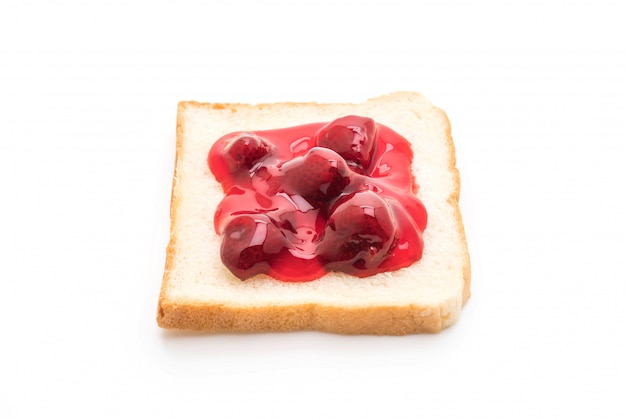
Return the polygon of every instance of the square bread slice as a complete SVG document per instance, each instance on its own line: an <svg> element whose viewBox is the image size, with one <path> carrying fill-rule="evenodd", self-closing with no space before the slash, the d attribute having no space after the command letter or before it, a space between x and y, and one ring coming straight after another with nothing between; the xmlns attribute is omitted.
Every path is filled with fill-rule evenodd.
<svg viewBox="0 0 626 418"><path fill-rule="evenodd" d="M345 334L388 334L397 335L439 331L455 322L470 293L470 263L466 239L458 202L460 185L449 121L445 113L431 104L424 96L416 93L398 92L371 99L359 104L280 103L251 105L181 102L178 107L176 158L171 205L171 237L167 250L167 258L158 305L157 322L160 327L217 332L243 332L317 330ZM419 187L418 196L428 210L428 225L423 234L424 250L422 259L406 268L363 278L332 272L314 281L298 283L283 282L261 275L242 281L225 268L220 257L221 239L214 230L214 211L225 194L207 166L207 156L212 145L218 139L229 132L267 130L318 122L327 122L350 114L370 117L396 131L411 143L414 154L412 169Z"/></svg>

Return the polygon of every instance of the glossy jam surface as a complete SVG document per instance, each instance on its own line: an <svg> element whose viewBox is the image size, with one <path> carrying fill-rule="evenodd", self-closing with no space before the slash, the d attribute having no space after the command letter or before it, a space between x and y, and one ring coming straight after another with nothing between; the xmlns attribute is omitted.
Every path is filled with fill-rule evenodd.
<svg viewBox="0 0 626 418"><path fill-rule="evenodd" d="M221 258L226 267L242 280L261 273L282 281L309 281L321 277L329 271L338 271L361 277L408 266L421 258L423 249L422 232L427 224L427 212L416 196L417 186L411 171L412 151L408 141L392 130L366 117L347 116L328 123L318 123L268 131L242 132L231 133L219 139L211 149L208 158L209 167L226 192L215 213L215 230L222 237Z"/></svg>

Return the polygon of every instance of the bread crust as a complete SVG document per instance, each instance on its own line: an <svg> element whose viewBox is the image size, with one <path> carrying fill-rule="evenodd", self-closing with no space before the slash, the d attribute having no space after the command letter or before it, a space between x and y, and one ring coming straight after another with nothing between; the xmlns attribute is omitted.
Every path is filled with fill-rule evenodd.
<svg viewBox="0 0 626 418"><path fill-rule="evenodd" d="M435 107L435 112L439 113L440 117L445 121L446 129L445 137L450 151L450 163L448 168L453 175L455 187L448 199L448 201L455 210L455 217L457 221L457 232L462 242L462 246L464 251L463 258L463 277L464 281L463 294L463 306L470 297L471 265L466 234L465 231L461 212L459 204L461 186L460 173L456 165L456 150L451 132L451 125L447 114L441 109Z"/></svg>
<svg viewBox="0 0 626 418"><path fill-rule="evenodd" d="M188 304L162 302L159 307L158 322L161 327L216 332L245 332L315 330L343 334L402 335L418 333L436 333L443 329L448 318L443 317L438 309L429 307L403 306L354 307L352 308L309 304L285 306L237 307L222 305Z"/></svg>
<svg viewBox="0 0 626 418"><path fill-rule="evenodd" d="M466 236L459 205L460 189L460 176L456 164L455 150L449 120L444 110L433 108L444 123L446 140L450 155L449 170L453 177L454 187L448 199L457 221L457 232L463 244L463 289L458 306L448 307L436 305L421 306L417 304L372 306L331 306L314 303L291 304L276 304L261 306L239 306L227 303L217 303L179 302L168 297L168 283L178 249L176 231L180 199L176 197L180 157L183 153L184 122L182 114L188 106L201 107L238 112L244 109L260 109L273 106L325 106L317 103L243 104L180 102L177 119L176 162L172 183L170 240L166 250L165 270L157 310L157 322L160 327L168 329L183 329L210 332L249 332L315 330L344 334L402 335L418 333L435 333L456 322L461 306L466 303L470 295L471 268ZM410 97L421 96L416 93L398 92L387 96L399 97L406 96ZM386 97L382 96L371 100L380 100Z"/></svg>

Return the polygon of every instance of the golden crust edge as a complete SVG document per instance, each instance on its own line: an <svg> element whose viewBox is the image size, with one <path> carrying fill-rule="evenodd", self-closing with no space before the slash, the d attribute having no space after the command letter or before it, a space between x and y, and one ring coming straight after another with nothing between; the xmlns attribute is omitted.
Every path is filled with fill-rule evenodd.
<svg viewBox="0 0 626 418"><path fill-rule="evenodd" d="M446 112L439 108L433 106L433 108L440 116L444 122L446 129L446 138L449 150L450 162L449 169L453 175L453 179L455 187L448 200L454 209L457 223L457 232L461 240L463 251L463 275L464 285L462 295L462 303L465 304L471 295L470 287L471 281L471 264L466 234L459 203L461 187L460 173L456 165L456 150L451 132L451 125Z"/></svg>
<svg viewBox="0 0 626 418"><path fill-rule="evenodd" d="M161 328L213 332L253 332L314 330L345 334L399 335L422 333L436 333L455 323L460 311L452 317L441 315L442 306L415 306L336 307L311 304L280 306L246 307L231 307L221 304L182 304L168 301L166 293L169 274L176 252L176 214L178 203L175 196L179 158L182 154L183 130L182 122L184 109L188 106L208 107L214 109L236 111L241 108L261 108L269 106L322 106L326 104L313 102L291 102L254 104L236 103L204 103L193 101L182 101L178 103L176 152L174 174L172 184L170 218L170 238L166 251L166 264L157 309L157 323ZM464 250L462 305L466 303L470 296L471 266L466 236L459 204L460 192L460 174L456 164L456 152L451 132L451 124L446 113L426 99L434 111L438 113L445 125L446 137L450 158L449 168L453 174L455 188L448 199L454 208L458 231ZM395 96L410 96L416 98L426 98L422 94L411 92L395 92L369 99L365 102L389 99Z"/></svg>
<svg viewBox="0 0 626 418"><path fill-rule="evenodd" d="M352 308L311 304L280 306L246 307L229 306L218 304L180 304L173 302L162 302L157 320L159 326L166 329L182 329L215 333L246 332L265 332L272 331L279 332L309 330L322 331L350 335L366 334L373 335L403 335L421 333L436 333L452 323L456 318L441 317L441 310L435 307L398 306L356 307Z"/></svg>
<svg viewBox="0 0 626 418"><path fill-rule="evenodd" d="M170 274L176 253L176 244L177 238L175 233L177 225L177 219L176 214L178 206L178 202L175 197L178 175L179 163L179 159L182 154L183 126L182 120L183 118L183 111L186 106L185 102L179 102L177 110L176 141L175 158L175 162L170 199L170 238L166 250L166 257L164 273L160 290L157 309L157 323L161 327L161 319L164 315L165 311L163 307L167 304L167 287L169 280Z"/></svg>

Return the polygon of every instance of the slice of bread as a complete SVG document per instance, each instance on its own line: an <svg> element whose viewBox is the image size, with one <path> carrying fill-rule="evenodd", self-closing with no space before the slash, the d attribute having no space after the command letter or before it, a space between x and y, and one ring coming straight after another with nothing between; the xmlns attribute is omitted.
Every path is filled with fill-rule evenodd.
<svg viewBox="0 0 626 418"><path fill-rule="evenodd" d="M252 105L181 102L178 108L176 161L171 204L171 239L167 249L167 259L158 306L157 321L160 327L221 332L258 332L263 331L318 330L346 334L403 334L439 331L455 322L470 293L470 263L465 234L458 203L460 183L448 118L443 111L434 107L423 95L399 91L358 104L284 103ZM220 256L221 239L215 232L213 222L215 209L225 194L208 168L207 156L213 142L229 132L266 130L318 122L328 122L348 114L367 116L401 134L413 145L413 171L419 187L418 196L428 210L428 225L423 235L424 250L422 259L406 268L363 278L332 272L314 281L299 283L283 282L259 275L242 282L223 266Z"/></svg>

